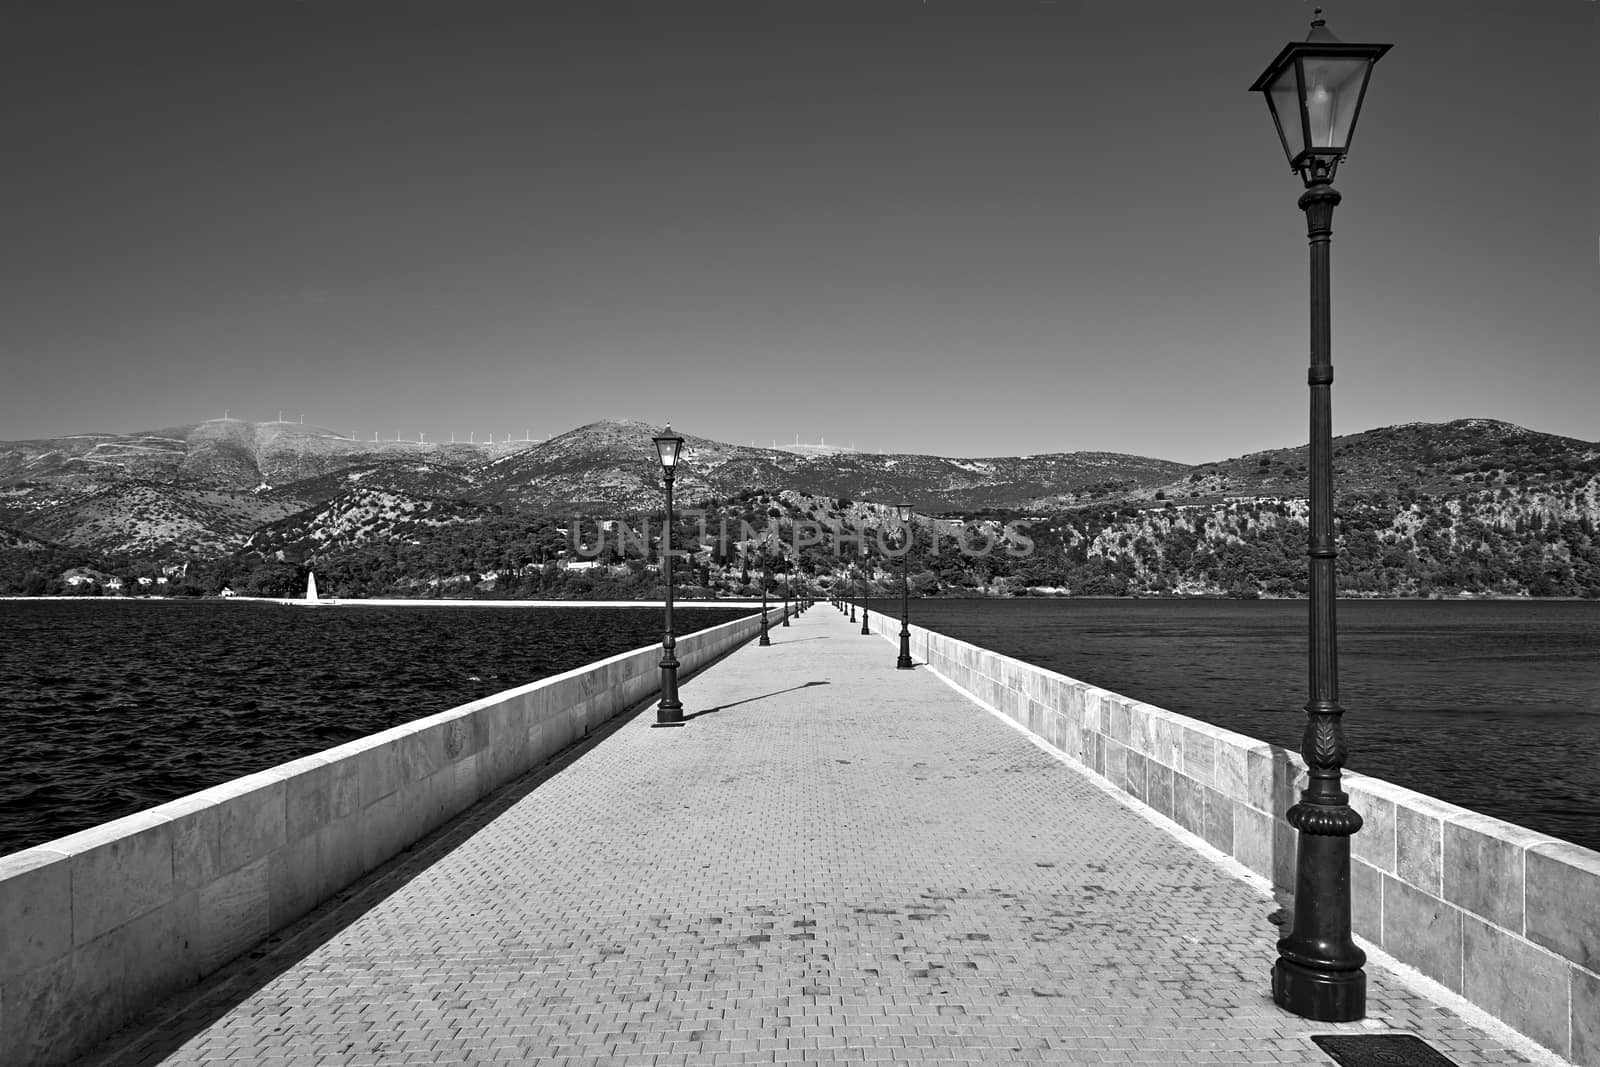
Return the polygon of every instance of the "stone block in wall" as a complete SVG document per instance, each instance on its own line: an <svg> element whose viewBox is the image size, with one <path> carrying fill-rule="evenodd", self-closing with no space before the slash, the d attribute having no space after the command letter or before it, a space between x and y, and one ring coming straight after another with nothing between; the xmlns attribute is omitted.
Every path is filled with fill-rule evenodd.
<svg viewBox="0 0 1600 1067"><path fill-rule="evenodd" d="M269 925L271 929L278 929L309 911L320 902L323 887L320 869L320 851L317 830L309 834L289 841L268 857L268 885Z"/></svg>
<svg viewBox="0 0 1600 1067"><path fill-rule="evenodd" d="M515 749L517 743L513 728L513 709L504 702L497 702L481 709L479 714L485 726L486 745L485 749L498 776L505 770L510 761L509 756Z"/></svg>
<svg viewBox="0 0 1600 1067"><path fill-rule="evenodd" d="M1392 876L1380 873L1382 884L1381 916L1382 944L1386 951L1456 993L1463 993L1463 912L1459 908L1420 891Z"/></svg>
<svg viewBox="0 0 1600 1067"><path fill-rule="evenodd" d="M125 1023L129 1012L122 959L116 954L121 947L99 937L32 970L0 983L0 1002L5 1013L0 1019L0 1064L64 1064L71 1060L62 1050L77 1050L82 1033L107 1034Z"/></svg>
<svg viewBox="0 0 1600 1067"><path fill-rule="evenodd" d="M282 766L285 795L285 840L290 842L309 837L333 818L333 768L325 756L319 754L300 759Z"/></svg>
<svg viewBox="0 0 1600 1067"><path fill-rule="evenodd" d="M1025 724L1025 717L1020 712L1014 699L1014 692L1008 689L1003 682L995 678L990 677L985 679L986 702L1014 721Z"/></svg>
<svg viewBox="0 0 1600 1067"><path fill-rule="evenodd" d="M1572 1028L1572 1044L1569 1059L1583 1067L1600 1067L1600 976L1574 967L1571 971L1570 1000L1570 1013Z"/></svg>
<svg viewBox="0 0 1600 1067"><path fill-rule="evenodd" d="M197 911L192 943L201 971L208 974L262 940L270 933L270 860L264 857L226 874L198 890Z"/></svg>
<svg viewBox="0 0 1600 1067"><path fill-rule="evenodd" d="M73 945L83 946L102 934L160 906L173 895L172 832L170 821L146 811L52 841L50 848L67 856L63 861L69 871Z"/></svg>
<svg viewBox="0 0 1600 1067"><path fill-rule="evenodd" d="M406 844L406 814L401 793L393 792L364 807L359 814L361 863L363 871L370 871L383 864Z"/></svg>
<svg viewBox="0 0 1600 1067"><path fill-rule="evenodd" d="M533 766L553 756L558 749L555 744L554 737L556 725L550 718L546 717L538 721L528 724L525 739L526 749Z"/></svg>
<svg viewBox="0 0 1600 1067"><path fill-rule="evenodd" d="M514 777L525 771L538 762L532 740L531 726L545 718L548 713L548 696L541 687L533 687L518 696L508 720L508 746Z"/></svg>
<svg viewBox="0 0 1600 1067"><path fill-rule="evenodd" d="M174 894L196 888L217 878L223 873L218 807L205 790L162 804L158 810L172 827L173 851Z"/></svg>
<svg viewBox="0 0 1600 1067"><path fill-rule="evenodd" d="M1600 972L1600 853L1565 841L1555 840L1528 846L1525 857L1526 897L1526 936L1532 941L1593 972Z"/></svg>
<svg viewBox="0 0 1600 1067"><path fill-rule="evenodd" d="M586 699L588 695L584 690L582 679L569 673L545 680L549 712L547 714L553 715Z"/></svg>
<svg viewBox="0 0 1600 1067"><path fill-rule="evenodd" d="M1249 753L1258 743L1243 739L1239 742L1219 740L1216 749L1216 757L1214 787L1220 792L1239 803L1249 803L1251 798L1250 783L1250 765Z"/></svg>
<svg viewBox="0 0 1600 1067"><path fill-rule="evenodd" d="M1001 657L997 661L997 676L1002 686L1014 692L1026 692L1026 672L1021 664L1013 659Z"/></svg>
<svg viewBox="0 0 1600 1067"><path fill-rule="evenodd" d="M1273 875L1274 831L1273 816L1245 805L1234 805L1233 857L1258 875L1270 879Z"/></svg>
<svg viewBox="0 0 1600 1067"><path fill-rule="evenodd" d="M362 823L358 814L331 821L314 834L317 852L318 889L322 900L326 900L361 876L366 869L362 852Z"/></svg>
<svg viewBox="0 0 1600 1067"><path fill-rule="evenodd" d="M190 931L197 911L198 892L186 891L177 898L105 935L107 956L122 961L121 980L128 995L130 1008L136 1012L166 997L196 984L204 974Z"/></svg>
<svg viewBox="0 0 1600 1067"><path fill-rule="evenodd" d="M1051 706L1046 709L1046 722L1045 738L1048 744L1057 751L1065 751L1067 747L1067 717L1062 713Z"/></svg>
<svg viewBox="0 0 1600 1067"><path fill-rule="evenodd" d="M238 869L266 856L287 840L287 788L282 772L275 768L236 779L206 791L207 795L216 801L221 868L224 873Z"/></svg>
<svg viewBox="0 0 1600 1067"><path fill-rule="evenodd" d="M1146 706L1135 700L1117 696L1113 697L1125 710L1128 717L1127 746L1149 759L1155 759L1158 748L1155 736L1155 724L1152 718L1146 714Z"/></svg>
<svg viewBox="0 0 1600 1067"><path fill-rule="evenodd" d="M1243 802L1218 790L1202 786L1204 802L1204 822L1201 836L1210 844L1226 855L1235 855L1233 834L1235 806L1243 806Z"/></svg>
<svg viewBox="0 0 1600 1067"><path fill-rule="evenodd" d="M1127 746L1131 744L1133 717L1130 711L1129 701L1117 694L1106 692L1101 696L1101 705L1107 715L1106 736L1122 745Z"/></svg>
<svg viewBox="0 0 1600 1067"><path fill-rule="evenodd" d="M1546 835L1475 812L1466 812L1443 826L1443 899L1520 935L1524 928L1524 853L1529 846L1554 841Z"/></svg>
<svg viewBox="0 0 1600 1067"><path fill-rule="evenodd" d="M1350 807L1362 817L1363 826L1351 839L1351 855L1392 875L1397 871L1396 857L1398 816L1397 803L1402 801L1387 782L1351 773L1343 778L1343 786L1350 798Z"/></svg>
<svg viewBox="0 0 1600 1067"><path fill-rule="evenodd" d="M447 762L453 762L483 750L484 738L480 720L470 704L438 714L424 721L430 724L436 723L444 729L444 754Z"/></svg>
<svg viewBox="0 0 1600 1067"><path fill-rule="evenodd" d="M1082 727L1089 725L1086 713L1088 687L1081 683L1068 686L1065 691L1065 700L1061 705L1070 717Z"/></svg>
<svg viewBox="0 0 1600 1067"><path fill-rule="evenodd" d="M1085 685L1081 690L1084 707L1084 718L1085 728L1093 733L1103 736L1108 736L1109 713L1106 708L1105 699L1109 694L1097 687Z"/></svg>
<svg viewBox="0 0 1600 1067"><path fill-rule="evenodd" d="M358 783L358 808L364 810L383 797L393 793L401 783L401 773L398 749L383 732L343 746L330 752L335 758L348 757L355 767Z"/></svg>
<svg viewBox="0 0 1600 1067"><path fill-rule="evenodd" d="M61 903L71 899L70 865L66 853L45 847L25 850L0 857L0 930L5 932L5 941L0 952L0 981L44 965L47 961L66 955L73 946L72 911Z"/></svg>
<svg viewBox="0 0 1600 1067"><path fill-rule="evenodd" d="M1273 759L1273 806L1270 810L1281 815L1298 802L1309 780L1304 764L1298 754L1279 747L1269 746Z"/></svg>
<svg viewBox="0 0 1600 1067"><path fill-rule="evenodd" d="M645 700L653 693L659 690L659 675L640 674L633 677L624 684L623 691L623 702L628 705L636 704Z"/></svg>
<svg viewBox="0 0 1600 1067"><path fill-rule="evenodd" d="M1571 966L1564 960L1469 914L1464 917L1464 996L1530 1038L1564 1056L1570 1052L1570 1025L1568 1006Z"/></svg>
<svg viewBox="0 0 1600 1067"><path fill-rule="evenodd" d="M1073 688L1071 682L1064 677L1053 672L1040 672L1041 690L1038 700L1047 706L1060 712L1065 712L1069 706L1069 694Z"/></svg>
<svg viewBox="0 0 1600 1067"><path fill-rule="evenodd" d="M1027 697L1027 728L1036 735L1043 737L1047 732L1046 719L1047 709L1033 697Z"/></svg>
<svg viewBox="0 0 1600 1067"><path fill-rule="evenodd" d="M431 777L449 762L444 752L445 732L441 724L429 723L425 720L400 727L394 742L397 746L401 786Z"/></svg>
<svg viewBox="0 0 1600 1067"><path fill-rule="evenodd" d="M1278 776L1273 747L1261 742L1246 751L1247 766L1246 799L1250 806L1264 812L1276 811L1276 795L1275 782Z"/></svg>
<svg viewBox="0 0 1600 1067"><path fill-rule="evenodd" d="M466 800L467 807L474 803L491 790L486 786L480 766L485 754L480 752L459 761L455 764L456 779L455 790L458 798L471 798Z"/></svg>
<svg viewBox="0 0 1600 1067"><path fill-rule="evenodd" d="M1444 826L1459 816L1467 814L1467 810L1425 795L1412 793L1396 809L1396 873L1402 880L1436 896L1443 896L1443 848Z"/></svg>
<svg viewBox="0 0 1600 1067"><path fill-rule="evenodd" d="M1108 739L1105 743L1103 776L1113 785L1126 791L1130 791L1128 781L1128 763L1130 752L1124 745Z"/></svg>
<svg viewBox="0 0 1600 1067"><path fill-rule="evenodd" d="M1153 810L1169 819L1174 817L1174 770L1166 764L1148 757L1145 762L1146 766L1146 794L1144 802Z"/></svg>
<svg viewBox="0 0 1600 1067"><path fill-rule="evenodd" d="M1022 690L1029 700L1043 704L1046 698L1047 688L1047 678L1044 671L1030 664L1023 664L1023 672L1021 678Z"/></svg>
<svg viewBox="0 0 1600 1067"><path fill-rule="evenodd" d="M1135 712L1148 722L1150 738L1148 753L1151 757L1172 770L1183 770L1183 728L1170 713L1147 704L1135 704Z"/></svg>
<svg viewBox="0 0 1600 1067"><path fill-rule="evenodd" d="M1217 739L1212 732L1203 729L1204 724L1184 723L1182 730L1182 772L1200 786L1215 786Z"/></svg>
<svg viewBox="0 0 1600 1067"><path fill-rule="evenodd" d="M1083 735L1081 707L1075 712L1070 707L1060 713L1060 727L1061 737L1059 747L1068 756L1081 763L1083 759Z"/></svg>
<svg viewBox="0 0 1600 1067"><path fill-rule="evenodd" d="M1298 833L1286 820L1282 814L1275 814L1272 821L1274 840L1272 883L1274 888L1292 892L1296 886L1297 870Z"/></svg>
<svg viewBox="0 0 1600 1067"><path fill-rule="evenodd" d="M1351 865L1351 888L1352 932L1383 948L1382 906L1383 872L1369 864L1352 858Z"/></svg>
<svg viewBox="0 0 1600 1067"><path fill-rule="evenodd" d="M446 802L453 776L443 769L439 774L418 782L408 784L401 792L403 805L409 814L409 823L406 843L401 847L407 847L447 821Z"/></svg>
<svg viewBox="0 0 1600 1067"><path fill-rule="evenodd" d="M1176 774L1173 778L1173 818L1181 827L1198 836L1204 836L1204 787L1185 774Z"/></svg>
<svg viewBox="0 0 1600 1067"><path fill-rule="evenodd" d="M1125 759L1125 772L1123 781L1116 783L1133 797L1142 803L1146 803L1148 799L1148 791L1151 762L1145 754L1128 749ZM1107 752L1115 743L1106 740Z"/></svg>

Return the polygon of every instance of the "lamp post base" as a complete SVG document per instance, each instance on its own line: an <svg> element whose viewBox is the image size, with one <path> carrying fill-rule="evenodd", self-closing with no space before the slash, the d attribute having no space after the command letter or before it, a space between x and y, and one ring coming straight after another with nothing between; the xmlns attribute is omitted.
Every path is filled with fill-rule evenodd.
<svg viewBox="0 0 1600 1067"><path fill-rule="evenodd" d="M1365 1014L1366 977L1362 970L1336 972L1313 970L1280 958L1275 963L1270 980L1274 1002L1281 1008L1301 1017L1320 1022L1347 1022L1362 1019Z"/></svg>
<svg viewBox="0 0 1600 1067"><path fill-rule="evenodd" d="M902 631L900 635L900 648L896 665L897 669L907 670L914 669L914 663L910 653L909 632Z"/></svg>

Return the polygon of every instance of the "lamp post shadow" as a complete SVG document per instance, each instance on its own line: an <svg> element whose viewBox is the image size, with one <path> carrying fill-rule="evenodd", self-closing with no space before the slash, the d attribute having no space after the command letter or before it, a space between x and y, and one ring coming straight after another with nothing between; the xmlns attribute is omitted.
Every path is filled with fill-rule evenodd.
<svg viewBox="0 0 1600 1067"><path fill-rule="evenodd" d="M683 717L686 722L703 716L715 714L734 707L775 696L812 687L831 684L825 680L805 682L800 685L747 698L695 712Z"/></svg>

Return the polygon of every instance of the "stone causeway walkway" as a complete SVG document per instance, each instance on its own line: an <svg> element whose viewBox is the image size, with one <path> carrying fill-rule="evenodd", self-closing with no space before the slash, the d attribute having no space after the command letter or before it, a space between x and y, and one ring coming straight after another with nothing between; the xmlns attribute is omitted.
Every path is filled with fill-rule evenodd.
<svg viewBox="0 0 1600 1067"><path fill-rule="evenodd" d="M413 1064L1101 1063L1332 1064L1309 1035L1412 1032L1460 1065L1530 1061L1369 962L1369 1019L1353 1024L1314 1024L1277 1010L1267 993L1276 935L1273 899L1149 820L924 669L895 670L896 648L820 602L762 648L752 642L682 685L687 726L653 730L654 706L623 717L481 805L211 979L121 1032L84 1062L100 1067L153 1064L364 1065Z"/></svg>

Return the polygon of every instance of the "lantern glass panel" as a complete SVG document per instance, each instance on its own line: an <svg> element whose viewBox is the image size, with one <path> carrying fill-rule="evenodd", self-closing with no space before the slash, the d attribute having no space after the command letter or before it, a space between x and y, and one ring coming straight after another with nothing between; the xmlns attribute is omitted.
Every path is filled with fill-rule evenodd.
<svg viewBox="0 0 1600 1067"><path fill-rule="evenodd" d="M673 437L665 436L652 439L657 448L661 464L665 468L672 468L676 466L683 441L681 437Z"/></svg>
<svg viewBox="0 0 1600 1067"><path fill-rule="evenodd" d="M1306 148L1300 101L1297 64L1292 62L1286 64L1271 84L1268 91L1269 103L1288 159L1293 160Z"/></svg>
<svg viewBox="0 0 1600 1067"><path fill-rule="evenodd" d="M1310 147L1328 149L1344 149L1348 146L1363 87L1372 62L1366 57L1330 57L1310 55L1302 59L1305 90L1305 101Z"/></svg>

